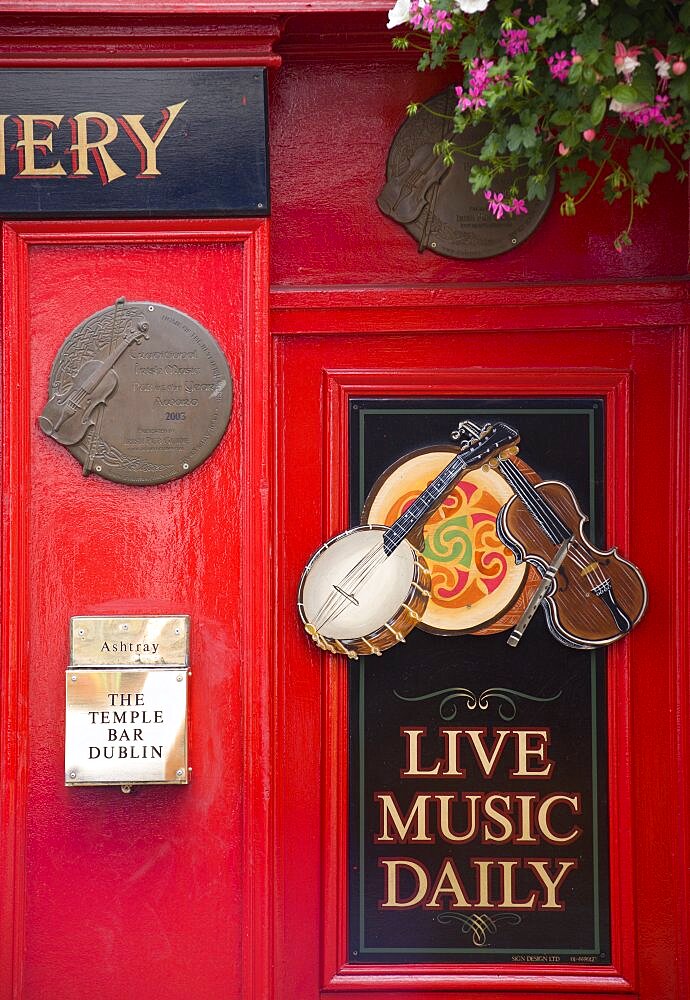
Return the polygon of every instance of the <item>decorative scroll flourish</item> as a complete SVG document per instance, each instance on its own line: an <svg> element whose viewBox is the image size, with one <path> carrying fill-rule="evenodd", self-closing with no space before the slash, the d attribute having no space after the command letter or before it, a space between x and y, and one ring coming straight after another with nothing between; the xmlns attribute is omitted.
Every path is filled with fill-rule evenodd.
<svg viewBox="0 0 690 1000"><path fill-rule="evenodd" d="M486 689L478 695L467 688L455 687L440 690L417 696L405 696L394 690L395 697L407 702L426 701L440 697L439 714L444 721L453 721L458 715L458 701L465 701L465 707L471 711L478 709L487 710L492 699L498 702L498 713L503 721L511 721L516 717L518 708L515 698L538 703L548 703L556 700L561 696L562 690L549 697L541 697L512 689L496 687Z"/></svg>
<svg viewBox="0 0 690 1000"><path fill-rule="evenodd" d="M478 947L486 947L489 943L486 936L496 934L498 930L498 924L502 922L516 925L521 923L520 915L513 913L503 913L494 915L484 914L469 914L441 913L436 918L439 923L449 925L453 922L459 923L463 934L471 934L472 944Z"/></svg>

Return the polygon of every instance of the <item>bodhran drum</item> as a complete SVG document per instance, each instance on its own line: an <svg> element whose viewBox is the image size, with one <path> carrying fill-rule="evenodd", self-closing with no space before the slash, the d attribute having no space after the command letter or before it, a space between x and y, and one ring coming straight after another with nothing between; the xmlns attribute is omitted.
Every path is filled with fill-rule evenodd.
<svg viewBox="0 0 690 1000"><path fill-rule="evenodd" d="M539 581L539 575L524 563L518 565L509 549L504 546L496 534L496 520L499 510L514 494L505 480L494 470L485 467L466 473L424 525L424 556L431 573L431 595L418 627L441 636L468 633L487 634L512 628L519 619ZM391 525L449 462L458 450L435 446L410 453L384 471L370 491L363 510L362 523Z"/></svg>

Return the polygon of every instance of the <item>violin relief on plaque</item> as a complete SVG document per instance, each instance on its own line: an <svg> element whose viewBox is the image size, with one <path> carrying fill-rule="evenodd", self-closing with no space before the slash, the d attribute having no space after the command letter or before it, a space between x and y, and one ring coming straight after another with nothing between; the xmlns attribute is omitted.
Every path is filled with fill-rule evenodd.
<svg viewBox="0 0 690 1000"><path fill-rule="evenodd" d="M94 473L110 481L132 485L155 485L179 478L199 466L218 445L228 425L232 403L232 379L227 360L213 336L193 318L172 307L152 302L130 302L121 297L115 304L88 317L67 337L56 357L50 373L48 399L37 422L45 434L64 446L81 463L84 475Z"/></svg>

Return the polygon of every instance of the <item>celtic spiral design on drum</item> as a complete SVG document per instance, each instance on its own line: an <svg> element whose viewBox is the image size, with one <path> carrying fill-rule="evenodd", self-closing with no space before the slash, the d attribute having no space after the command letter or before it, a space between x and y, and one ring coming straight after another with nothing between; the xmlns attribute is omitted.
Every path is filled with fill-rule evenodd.
<svg viewBox="0 0 690 1000"><path fill-rule="evenodd" d="M465 687L452 687L417 696L406 696L394 690L395 697L407 702L427 701L440 697L439 714L444 721L453 721L458 715L458 702L464 701L464 707L472 712L478 709L485 711L490 708L490 701L494 700L498 702L498 713L502 720L511 721L516 717L518 709L516 699L521 699L536 703L548 703L556 700L561 696L562 690L549 697L542 697L512 689L496 687L486 689L478 694Z"/></svg>
<svg viewBox="0 0 690 1000"><path fill-rule="evenodd" d="M496 518L501 505L493 495L469 482L461 481L427 525L425 552L433 560L432 583L437 601L449 607L458 607L474 603L485 595L493 592L505 579L508 569L508 559L512 557L496 535Z"/></svg>
<svg viewBox="0 0 690 1000"><path fill-rule="evenodd" d="M520 915L513 913L506 913L494 915L484 914L465 914L443 913L436 916L437 923L449 925L454 922L459 923L463 934L471 934L472 944L478 947L486 947L488 943L488 935L496 934L498 930L498 923L503 922L515 925L522 923Z"/></svg>

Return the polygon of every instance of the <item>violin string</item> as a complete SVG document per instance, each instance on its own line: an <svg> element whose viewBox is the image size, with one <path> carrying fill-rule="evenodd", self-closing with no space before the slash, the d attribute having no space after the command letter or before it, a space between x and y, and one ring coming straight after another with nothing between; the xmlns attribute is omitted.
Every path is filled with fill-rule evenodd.
<svg viewBox="0 0 690 1000"><path fill-rule="evenodd" d="M499 463L499 467L504 477L513 488L515 492L523 501L532 515L555 544L559 544L572 535L565 527L559 519L555 519L536 492L537 502L536 503L531 491L526 490L520 480L513 475L516 471L516 467L502 459ZM539 507L539 513L535 512L534 507Z"/></svg>
<svg viewBox="0 0 690 1000"><path fill-rule="evenodd" d="M548 526L532 511L534 518L546 532L555 544L566 539L557 537L566 528L555 513L551 512L544 498L540 497L538 492L520 472L514 464L502 459L499 464L502 472L507 473L505 477L518 495L528 507L538 505L542 516L546 514L550 522ZM590 574L596 586L603 585L609 582L598 562L590 558L590 554L585 548L572 534L568 553L581 570L595 562ZM575 556L577 548L581 550L584 555ZM529 485L529 491L524 488L523 481L525 485ZM537 503L533 502L536 496Z"/></svg>
<svg viewBox="0 0 690 1000"><path fill-rule="evenodd" d="M549 506L532 484L527 480L512 462L505 460L499 460L499 467L506 478L527 506L530 511L551 536L551 540L559 544L572 535L557 515ZM538 508L541 518L535 514L534 508Z"/></svg>

